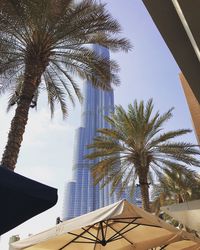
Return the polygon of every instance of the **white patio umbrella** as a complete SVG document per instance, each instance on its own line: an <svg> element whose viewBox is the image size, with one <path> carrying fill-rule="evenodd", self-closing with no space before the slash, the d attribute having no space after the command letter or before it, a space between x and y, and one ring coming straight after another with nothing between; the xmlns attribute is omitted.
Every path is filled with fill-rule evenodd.
<svg viewBox="0 0 200 250"><path fill-rule="evenodd" d="M174 204L169 206L161 207L162 212L163 211L181 223L189 228L198 232L200 232L200 200L193 200L195 201L191 201L178 204Z"/></svg>
<svg viewBox="0 0 200 250"><path fill-rule="evenodd" d="M48 230L12 244L12 250L19 250L23 249L30 250L79 250L77 249L86 250L146 250L155 248L159 246L163 246L161 249L174 242L185 239L192 240L200 242L195 236L179 230L161 220L157 217L131 204L124 200L123 200L116 203L81 216L64 222Z"/></svg>

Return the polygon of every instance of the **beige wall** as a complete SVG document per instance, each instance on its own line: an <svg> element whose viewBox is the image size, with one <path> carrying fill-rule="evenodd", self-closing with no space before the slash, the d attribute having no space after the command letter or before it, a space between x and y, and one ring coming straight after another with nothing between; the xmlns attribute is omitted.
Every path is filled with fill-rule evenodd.
<svg viewBox="0 0 200 250"><path fill-rule="evenodd" d="M182 73L180 73L179 76L185 95L190 112L193 123L193 125L195 132L198 143L199 145L200 143L200 105L193 93L187 81Z"/></svg>

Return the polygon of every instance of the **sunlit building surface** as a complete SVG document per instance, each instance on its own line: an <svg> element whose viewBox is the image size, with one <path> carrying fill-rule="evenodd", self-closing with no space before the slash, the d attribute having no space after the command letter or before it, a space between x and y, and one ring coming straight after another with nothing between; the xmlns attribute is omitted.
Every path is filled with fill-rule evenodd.
<svg viewBox="0 0 200 250"><path fill-rule="evenodd" d="M198 144L200 144L200 105L195 96L189 84L182 73L181 72L179 76L180 78L181 83L186 99L190 112L193 124L194 130Z"/></svg>
<svg viewBox="0 0 200 250"><path fill-rule="evenodd" d="M140 206L141 202L138 198L140 197L138 187L135 193L139 197L129 197L128 192L123 193L120 198L117 191L111 195L111 184L106 185L104 188L100 188L100 184L94 185L89 166L94 164L96 160L91 160L85 159L85 155L89 154L91 150L87 148L87 145L92 143L94 137L97 136L97 128L108 128L111 126L105 121L104 116L108 116L114 109L114 96L113 91L105 91L93 87L90 82L86 82L85 87L84 103L82 113L82 126L78 128L76 135L75 146L75 153L73 171L73 181L67 183L66 186L64 199L63 218L65 220L84 214L117 201L125 198L132 202L137 201ZM94 45L95 52L109 59L109 50L98 45Z"/></svg>

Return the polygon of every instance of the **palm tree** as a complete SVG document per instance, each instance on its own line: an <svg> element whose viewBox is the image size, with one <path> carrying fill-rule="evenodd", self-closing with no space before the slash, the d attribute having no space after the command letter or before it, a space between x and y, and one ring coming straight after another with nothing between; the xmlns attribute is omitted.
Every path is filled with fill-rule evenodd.
<svg viewBox="0 0 200 250"><path fill-rule="evenodd" d="M110 117L106 117L106 121L110 124L112 128L104 128L98 130L99 134L90 146L88 147L94 151L86 157L90 159L94 159L99 158L99 162L93 166L92 171L94 175L96 182L98 182L104 179L106 184L111 181L114 190L121 185L121 189L124 189L127 185L134 184L137 177L140 185L143 207L145 210L150 211L149 200L149 176L152 176L152 173L157 174L159 170L163 170L172 168L176 165L184 169L187 165L196 166L200 166L200 161L195 158L200 152L191 143L181 142L177 142L173 140L180 136L192 132L188 129L182 129L165 132L163 130L163 126L172 116L172 109L161 115L159 112L153 112L153 102L151 98L145 106L142 100L139 104L136 100L132 106L130 103L126 112L122 106L116 106L115 111Z"/></svg>
<svg viewBox="0 0 200 250"><path fill-rule="evenodd" d="M158 173L158 176L159 182L153 185L153 190L152 194L153 198L153 202L152 205L157 215L159 213L161 205L162 206L163 206L176 203L180 203L192 200L199 199L200 197L200 178L198 174L194 171L187 168L184 169L177 166L174 166L173 171L166 169L162 172Z"/></svg>
<svg viewBox="0 0 200 250"><path fill-rule="evenodd" d="M116 20L107 12L104 4L98 4L91 0L87 0L76 3L72 0L0 0L0 74L2 82L1 93L9 89L13 89L8 108L16 103L17 105L15 113L8 136L8 141L4 151L1 164L6 167L12 170L15 168L28 117L30 106L35 106L40 89L47 89L48 100L52 114L53 114L56 101L60 104L64 118L67 114L66 97L74 104L74 94L80 101L82 97L74 76L91 81L94 86L109 90L112 88L111 83L117 85L119 81L117 74L119 68L115 62L96 54L92 50L89 46L91 44L97 44L107 47L113 51L123 50L127 51L132 47L127 40L116 36L121 30L120 26Z"/></svg>

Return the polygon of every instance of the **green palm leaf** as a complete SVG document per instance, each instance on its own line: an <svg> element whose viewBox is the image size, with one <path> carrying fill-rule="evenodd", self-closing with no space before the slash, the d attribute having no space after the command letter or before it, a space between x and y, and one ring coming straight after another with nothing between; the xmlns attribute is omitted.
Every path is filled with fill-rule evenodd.
<svg viewBox="0 0 200 250"><path fill-rule="evenodd" d="M91 159L98 159L98 163L93 166L95 173L99 173L97 181L102 181L106 179L106 184L111 182L114 190L123 191L126 187L130 187L130 183L134 183L137 178L140 184L143 203L143 207L147 210L150 210L148 189L149 183L157 182L153 176L155 176L161 181L164 172L169 174L172 170L176 173L179 171L187 172L189 178L188 166L199 167L200 163L198 158L200 154L199 148L190 143L182 142L177 141L177 138L192 131L188 129L181 129L164 132L164 126L172 116L173 108L162 114L159 112L154 112L152 98L145 105L143 101L140 102L134 101L133 105L129 103L127 112L122 106L116 106L114 113L105 118L112 128L108 128L98 129L99 136L95 138L92 144L87 146L94 151L85 157Z"/></svg>
<svg viewBox="0 0 200 250"><path fill-rule="evenodd" d="M122 50L127 51L131 49L129 41L119 35L121 28L119 24L110 14L106 9L105 4L99 4L92 0L84 0L80 1L68 0L0 0L0 77L2 86L0 92L1 95L7 90L11 92L8 107L8 111L15 101L17 106L16 112L12 122L12 126L8 138L8 142L2 160L2 164L14 170L28 117L29 108L33 106L32 103L37 101L40 92L46 90L52 117L55 110L56 105L59 104L64 118L68 115L67 101L69 100L75 106L76 98L82 102L82 97L80 88L76 82L75 76L90 81L94 86L106 90L110 90L113 85L119 85L119 80L118 73L119 67L116 62L102 55L98 55L93 49L91 45L97 44L108 48L114 51ZM21 131L17 137L15 133L17 125L22 127L17 131ZM19 76L23 76L23 82L19 85L18 80ZM19 92L18 100L16 101L15 91Z"/></svg>

